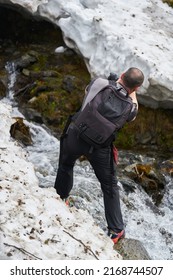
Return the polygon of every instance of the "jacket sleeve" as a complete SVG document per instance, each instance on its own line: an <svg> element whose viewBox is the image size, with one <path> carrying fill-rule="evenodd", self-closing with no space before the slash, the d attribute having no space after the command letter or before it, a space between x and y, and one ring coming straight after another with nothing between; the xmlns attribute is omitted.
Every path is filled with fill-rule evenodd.
<svg viewBox="0 0 173 280"><path fill-rule="evenodd" d="M138 112L137 104L135 103L133 103L131 111L129 114L127 121L128 122L130 122L134 120L135 119Z"/></svg>

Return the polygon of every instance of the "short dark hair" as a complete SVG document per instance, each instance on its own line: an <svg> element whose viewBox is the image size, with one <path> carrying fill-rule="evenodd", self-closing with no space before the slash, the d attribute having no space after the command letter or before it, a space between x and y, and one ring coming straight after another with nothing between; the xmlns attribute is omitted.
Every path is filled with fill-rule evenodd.
<svg viewBox="0 0 173 280"><path fill-rule="evenodd" d="M130 89L134 89L136 87L141 86L144 80L144 75L142 71L137 68L133 67L132 67L128 69L124 74L122 78L123 81L125 86Z"/></svg>

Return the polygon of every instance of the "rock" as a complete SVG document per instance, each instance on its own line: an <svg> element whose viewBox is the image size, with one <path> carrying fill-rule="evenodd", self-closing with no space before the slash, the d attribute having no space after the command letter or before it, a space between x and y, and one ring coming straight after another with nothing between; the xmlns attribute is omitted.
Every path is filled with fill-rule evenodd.
<svg viewBox="0 0 173 280"><path fill-rule="evenodd" d="M31 108L27 108L23 107L20 109L23 115L25 115L26 119L40 124L44 124L42 123L44 122L41 114L35 110ZM35 98L34 96L32 100L29 100L29 103L35 102L34 101L36 97Z"/></svg>
<svg viewBox="0 0 173 280"><path fill-rule="evenodd" d="M160 208L156 206L151 200L147 199L145 199L146 206L148 206L153 212L154 213L157 215L165 216L165 212L164 211L159 209ZM161 200L163 198L158 195L160 194L157 194L158 198L156 199L159 199L159 196Z"/></svg>
<svg viewBox="0 0 173 280"><path fill-rule="evenodd" d="M22 143L27 146L27 145L31 145L32 143L32 139L30 134L29 127L28 127L23 123L23 119L21 118L16 118L16 122L15 123L11 125L10 131L11 137L12 137Z"/></svg>
<svg viewBox="0 0 173 280"><path fill-rule="evenodd" d="M65 47L61 46L59 48L58 46L55 50L55 53L64 53L66 49Z"/></svg>
<svg viewBox="0 0 173 280"><path fill-rule="evenodd" d="M37 60L37 58L28 54L25 54L25 55L18 59L14 62L15 64L15 69L18 70L23 70L21 69L26 68L31 64L35 63Z"/></svg>
<svg viewBox="0 0 173 280"><path fill-rule="evenodd" d="M114 244L115 249L118 251L125 261L126 260L151 260L151 259L148 253L142 244L139 240L125 238L125 239L120 240L115 246Z"/></svg>
<svg viewBox="0 0 173 280"><path fill-rule="evenodd" d="M75 76L70 75L66 75L63 80L63 83L62 88L68 92L70 93L74 90L75 86L74 84Z"/></svg>
<svg viewBox="0 0 173 280"><path fill-rule="evenodd" d="M157 207L160 204L164 194L165 179L163 175L160 172L157 167L154 163L149 163L147 164L134 164L130 165L125 168L125 172L127 172L128 176L132 179L137 183L141 185L148 195L149 194L152 198Z"/></svg>
<svg viewBox="0 0 173 280"><path fill-rule="evenodd" d="M125 178L125 177L121 179L121 183L124 190L127 194L132 193L130 192L135 192L136 186L134 183L134 181L129 179L130 178Z"/></svg>
<svg viewBox="0 0 173 280"><path fill-rule="evenodd" d="M162 172L164 173L162 174L168 175L172 177L173 177L173 159L169 159L171 160L167 160L161 163L160 167Z"/></svg>

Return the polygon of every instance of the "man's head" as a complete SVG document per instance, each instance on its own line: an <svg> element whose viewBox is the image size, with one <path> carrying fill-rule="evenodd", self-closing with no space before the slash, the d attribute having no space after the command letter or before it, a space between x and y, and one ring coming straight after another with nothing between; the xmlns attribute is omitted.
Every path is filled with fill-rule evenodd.
<svg viewBox="0 0 173 280"><path fill-rule="evenodd" d="M129 92L132 92L137 90L137 88L141 86L144 80L144 75L141 70L140 70L137 68L131 67L133 68L130 68L125 72L121 75L120 80L119 80L126 89L128 89Z"/></svg>

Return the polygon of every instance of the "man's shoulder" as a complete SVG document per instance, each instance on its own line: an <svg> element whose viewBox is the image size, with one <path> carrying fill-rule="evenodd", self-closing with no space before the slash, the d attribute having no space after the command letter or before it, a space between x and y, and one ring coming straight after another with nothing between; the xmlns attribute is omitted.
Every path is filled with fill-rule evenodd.
<svg viewBox="0 0 173 280"><path fill-rule="evenodd" d="M100 91L104 88L109 85L109 83L108 79L106 79L101 77L97 77L93 79L89 84L86 89L87 91L87 92L91 90L91 88L94 92L98 92Z"/></svg>
<svg viewBox="0 0 173 280"><path fill-rule="evenodd" d="M90 85L95 84L99 84L108 85L109 84L109 80L105 78L99 77L94 77L96 78L92 79L90 83L89 82Z"/></svg>

